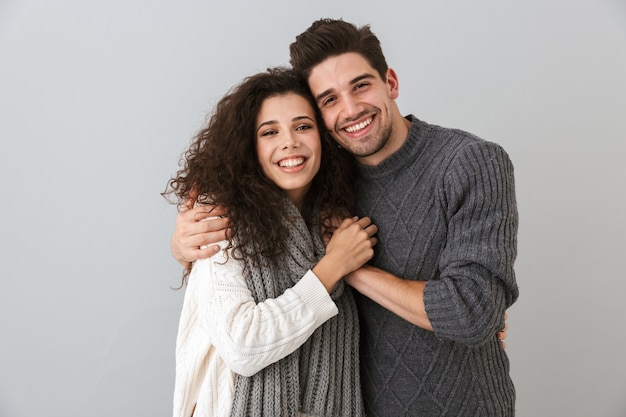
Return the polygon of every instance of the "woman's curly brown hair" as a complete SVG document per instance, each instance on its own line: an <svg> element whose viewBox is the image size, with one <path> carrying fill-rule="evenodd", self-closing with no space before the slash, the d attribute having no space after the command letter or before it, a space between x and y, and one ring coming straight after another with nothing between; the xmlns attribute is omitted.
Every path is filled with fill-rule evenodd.
<svg viewBox="0 0 626 417"><path fill-rule="evenodd" d="M229 239L229 248L233 248L233 258L253 260L259 255L271 261L283 252L287 243L289 220L284 209L284 192L265 176L259 163L256 148L256 119L263 103L267 98L293 93L300 95L308 101L315 113L322 144L321 166L305 198L303 216L310 225L314 213L324 213L320 224L327 224L330 219L349 216L354 210L354 161L350 154L338 147L327 131L315 102L302 75L286 68L275 68L249 77L228 92L218 103L207 125L197 135L181 158L181 169L169 181L163 195L180 207L186 199L195 197L198 204L220 204L227 208L232 233Z"/></svg>

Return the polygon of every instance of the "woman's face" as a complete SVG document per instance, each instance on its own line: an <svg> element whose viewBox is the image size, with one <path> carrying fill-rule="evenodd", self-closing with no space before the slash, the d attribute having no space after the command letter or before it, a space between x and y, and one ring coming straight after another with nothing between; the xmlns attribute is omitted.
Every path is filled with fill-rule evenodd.
<svg viewBox="0 0 626 417"><path fill-rule="evenodd" d="M313 110L306 99L294 93L290 93L265 99L257 116L256 127L256 145L259 162L266 176L285 192L290 199L298 208L302 208L304 197L320 167L321 157L321 146L320 135Z"/></svg>

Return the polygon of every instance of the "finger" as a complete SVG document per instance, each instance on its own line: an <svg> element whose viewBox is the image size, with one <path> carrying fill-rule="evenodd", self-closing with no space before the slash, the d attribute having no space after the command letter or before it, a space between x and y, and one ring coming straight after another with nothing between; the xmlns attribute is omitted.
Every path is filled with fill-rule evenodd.
<svg viewBox="0 0 626 417"><path fill-rule="evenodd" d="M202 206L196 206L198 207L187 208L183 210L181 209L177 217L177 221L188 222L193 222L197 221L195 217L198 213L208 212L208 210Z"/></svg>
<svg viewBox="0 0 626 417"><path fill-rule="evenodd" d="M197 255L197 259L205 259L209 258L219 252L220 248L221 249L219 245L215 244L214 245L207 246L209 247L199 249L196 254Z"/></svg>
<svg viewBox="0 0 626 417"><path fill-rule="evenodd" d="M175 257L181 264L194 262L199 259L206 259L218 253L221 249L220 245L215 243L220 240L213 237L211 241L205 238L199 238L197 236L188 241L185 251L177 250L173 246L172 251ZM180 254L177 257L176 254Z"/></svg>
<svg viewBox="0 0 626 417"><path fill-rule="evenodd" d="M229 226L229 218L225 217L219 217L215 218L211 218L201 222L202 226L202 233L213 232L224 232Z"/></svg>
<svg viewBox="0 0 626 417"><path fill-rule="evenodd" d="M365 217L361 219L360 218L359 223L367 233L370 237L374 235L378 232L378 229L376 225L371 222L371 218L367 217Z"/></svg>
<svg viewBox="0 0 626 417"><path fill-rule="evenodd" d="M371 219L367 216L357 220L357 223L364 229L371 225Z"/></svg>
<svg viewBox="0 0 626 417"><path fill-rule="evenodd" d="M210 209L198 207L194 209L193 217L193 221L198 222L199 222L206 219L211 219L219 216L214 216Z"/></svg>
<svg viewBox="0 0 626 417"><path fill-rule="evenodd" d="M176 223L175 234L183 238L188 236L213 230L217 226L212 225L212 221L199 221L211 216L210 214L198 210L198 207L184 212L179 213L176 219Z"/></svg>
<svg viewBox="0 0 626 417"><path fill-rule="evenodd" d="M220 206L198 206L194 208L185 212L179 214L183 221L193 223L199 222L206 219L217 220L221 218L225 218L226 211ZM228 220L225 220L227 225ZM217 224L214 226L217 227Z"/></svg>
<svg viewBox="0 0 626 417"><path fill-rule="evenodd" d="M358 217L353 217L351 218L347 218L343 219L341 223L337 228L337 230L345 229L352 225L353 224L358 220Z"/></svg>
<svg viewBox="0 0 626 417"><path fill-rule="evenodd" d="M228 229L222 228L222 229L211 231L205 231L188 236L182 244L181 246L185 248L204 249L203 247L213 245L219 242L227 239L227 233Z"/></svg>
<svg viewBox="0 0 626 417"><path fill-rule="evenodd" d="M374 235L378 232L378 229L376 225L372 224L363 229L368 233L368 234L370 237Z"/></svg>

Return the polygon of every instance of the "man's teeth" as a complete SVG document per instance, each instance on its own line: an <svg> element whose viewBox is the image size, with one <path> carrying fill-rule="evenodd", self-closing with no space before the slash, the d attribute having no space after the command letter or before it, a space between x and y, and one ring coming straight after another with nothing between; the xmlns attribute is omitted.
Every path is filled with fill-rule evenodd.
<svg viewBox="0 0 626 417"><path fill-rule="evenodd" d="M286 159L279 161L278 165L281 167L290 168L298 166L304 163L304 158L295 158L293 159Z"/></svg>
<svg viewBox="0 0 626 417"><path fill-rule="evenodd" d="M348 127L345 128L346 131L350 133L353 133L357 131L361 130L367 126L372 122L372 118L368 118L368 119L356 125Z"/></svg>

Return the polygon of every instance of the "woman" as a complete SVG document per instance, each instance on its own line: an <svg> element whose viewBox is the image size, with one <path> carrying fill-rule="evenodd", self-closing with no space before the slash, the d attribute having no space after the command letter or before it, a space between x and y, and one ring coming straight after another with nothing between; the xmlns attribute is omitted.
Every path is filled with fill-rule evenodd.
<svg viewBox="0 0 626 417"><path fill-rule="evenodd" d="M184 166L169 183L165 194L175 194L179 205L189 198L196 198L198 204L220 204L228 209L232 232L218 255L195 263L188 278L188 286L182 311L176 349L177 369L173 416L254 416L269 415L292 416L362 416L358 357L358 318L351 290L340 278L359 268L373 256L376 228L369 219L348 217L353 205L351 158L335 145L325 132L321 118L304 80L289 70L275 69L248 78L220 101L208 124L197 136L184 156Z"/></svg>

